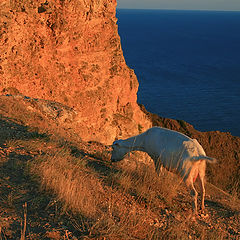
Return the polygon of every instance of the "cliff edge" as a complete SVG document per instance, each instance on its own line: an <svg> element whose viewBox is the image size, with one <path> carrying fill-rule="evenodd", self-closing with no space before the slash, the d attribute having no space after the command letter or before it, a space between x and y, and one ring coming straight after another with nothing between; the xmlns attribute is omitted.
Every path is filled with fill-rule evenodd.
<svg viewBox="0 0 240 240"><path fill-rule="evenodd" d="M140 130L149 127L150 123L137 105L137 98L138 82L133 70L128 68L124 59L119 36L116 15L116 0L97 0L65 1L59 0L37 1L20 1L15 0L11 1L1 1L0 6L0 91L4 94L20 95L36 98L55 101L74 109L78 113L73 122L82 139L100 141L106 143L111 143L115 137L125 137L129 135L138 134Z"/></svg>

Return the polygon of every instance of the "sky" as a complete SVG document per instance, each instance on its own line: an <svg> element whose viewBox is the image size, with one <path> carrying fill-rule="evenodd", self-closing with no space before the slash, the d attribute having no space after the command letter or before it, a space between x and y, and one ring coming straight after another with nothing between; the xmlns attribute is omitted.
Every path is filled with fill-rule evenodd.
<svg viewBox="0 0 240 240"><path fill-rule="evenodd" d="M192 10L214 10L235 11L240 11L240 0L117 0L118 6L118 8L123 8L144 9L161 9Z"/></svg>

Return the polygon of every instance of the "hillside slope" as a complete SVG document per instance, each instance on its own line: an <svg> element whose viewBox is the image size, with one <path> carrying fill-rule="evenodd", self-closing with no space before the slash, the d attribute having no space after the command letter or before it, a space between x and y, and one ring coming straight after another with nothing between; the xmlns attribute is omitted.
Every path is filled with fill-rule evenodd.
<svg viewBox="0 0 240 240"><path fill-rule="evenodd" d="M191 199L185 187L177 176L164 171L160 176L156 175L152 165L147 165L140 161L138 154L132 154L123 161L116 164L110 164L111 148L97 142L85 142L80 139L77 132L69 127L66 122L61 123L61 115L71 123L71 111L68 107L56 103L20 97L2 96L0 100L0 218L0 239L7 239L39 239L240 239L240 202L235 195L230 195L210 184L207 184L206 211L200 212L195 220L190 217ZM56 112L66 113L57 115Z"/></svg>
<svg viewBox="0 0 240 240"><path fill-rule="evenodd" d="M237 197L239 193L240 155L240 139L227 133L213 132L201 133L185 122L161 118L142 109L136 104L138 84L134 71L127 67L122 52L115 16L116 0L51 0L47 1L27 0L2 0L0 4L0 101L0 239L164 239L240 239L240 204ZM218 158L219 162L215 165L208 167L207 177L211 183L207 184L206 212L200 212L195 220L190 217L191 199L180 179L175 175L164 172L158 178L151 163L146 165L145 157L136 153L130 155L122 163L110 164L111 148L103 144L111 144L114 139L135 135L154 124L179 131L199 140L206 150L208 155Z"/></svg>

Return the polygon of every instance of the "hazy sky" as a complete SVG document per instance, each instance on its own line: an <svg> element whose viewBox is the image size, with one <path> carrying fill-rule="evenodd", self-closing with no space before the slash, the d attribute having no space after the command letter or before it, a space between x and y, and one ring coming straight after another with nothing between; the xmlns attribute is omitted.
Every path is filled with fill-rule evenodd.
<svg viewBox="0 0 240 240"><path fill-rule="evenodd" d="M205 10L235 10L240 11L240 0L117 0L118 6L118 8L122 8L149 9L185 9L190 10L188 9Z"/></svg>

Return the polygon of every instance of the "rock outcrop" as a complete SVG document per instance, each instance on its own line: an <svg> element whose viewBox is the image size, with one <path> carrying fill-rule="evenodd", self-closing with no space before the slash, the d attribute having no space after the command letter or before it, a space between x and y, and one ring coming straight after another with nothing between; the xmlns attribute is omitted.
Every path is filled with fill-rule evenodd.
<svg viewBox="0 0 240 240"><path fill-rule="evenodd" d="M116 14L116 0L82 0L78 1L60 0L34 0L30 1L26 0L19 1L15 0L2 0L0 6L0 92L13 94L20 93L25 96L55 101L74 109L78 113L74 120L80 136L85 140L95 140L110 144L115 137L138 134L140 130L151 126L137 105L137 98L138 82L133 70L129 69L125 63L118 33Z"/></svg>

